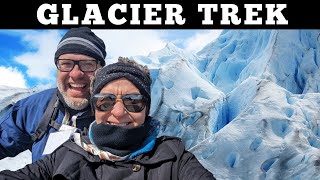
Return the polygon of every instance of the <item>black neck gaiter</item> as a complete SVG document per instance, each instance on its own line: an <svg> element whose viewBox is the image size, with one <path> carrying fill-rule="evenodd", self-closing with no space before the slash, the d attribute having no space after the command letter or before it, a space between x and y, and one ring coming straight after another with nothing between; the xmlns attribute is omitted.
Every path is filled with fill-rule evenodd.
<svg viewBox="0 0 320 180"><path fill-rule="evenodd" d="M100 149L104 151L107 151L115 155L121 156L125 156L133 152L141 147L141 145L146 137L150 128L148 123L135 127L131 128L126 128L119 126L111 125L102 123L98 124L94 121L89 128L89 136L91 141Z"/></svg>

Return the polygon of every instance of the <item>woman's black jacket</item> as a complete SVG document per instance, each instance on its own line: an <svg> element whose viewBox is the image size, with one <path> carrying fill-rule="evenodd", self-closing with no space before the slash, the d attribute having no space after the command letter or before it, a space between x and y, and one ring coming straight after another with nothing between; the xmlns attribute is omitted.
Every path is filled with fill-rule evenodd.
<svg viewBox="0 0 320 180"><path fill-rule="evenodd" d="M98 157L87 152L70 140L66 142L51 154L46 156L42 159L19 170L14 172L8 171L4 171L0 172L0 179L33 179L70 179L79 180L83 179L90 180L98 179L109 180L132 179L141 180L145 179L156 180L174 180L181 179L185 180L192 179L196 180L215 179L211 173L202 166L193 154L185 150L184 145L180 139L171 137L163 136L164 137L157 138L155 146L151 152L141 154L130 160L126 161L110 162L111 161L102 160Z"/></svg>

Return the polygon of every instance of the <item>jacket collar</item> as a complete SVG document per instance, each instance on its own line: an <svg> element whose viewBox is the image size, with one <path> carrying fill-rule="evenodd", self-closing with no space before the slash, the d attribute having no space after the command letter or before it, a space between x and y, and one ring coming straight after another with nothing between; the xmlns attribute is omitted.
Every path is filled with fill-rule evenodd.
<svg viewBox="0 0 320 180"><path fill-rule="evenodd" d="M117 163L121 163L131 161L137 162L143 165L153 165L167 161L172 160L178 158L175 156L177 156L173 149L169 147L166 141L164 140L169 139L166 137L160 137L162 138L157 138L154 148L150 151L149 152L138 155L132 159L131 160L116 162ZM74 152L82 155L88 161L93 163L95 162L99 162L103 161L97 155L93 155L83 149L75 143L70 140L65 143L62 145ZM88 137L84 135L83 139L84 141L88 141Z"/></svg>

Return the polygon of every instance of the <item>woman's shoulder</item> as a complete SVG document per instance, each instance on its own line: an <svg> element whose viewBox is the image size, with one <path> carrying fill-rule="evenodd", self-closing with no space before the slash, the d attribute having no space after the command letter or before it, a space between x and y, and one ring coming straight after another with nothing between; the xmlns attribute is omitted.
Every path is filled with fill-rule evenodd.
<svg viewBox="0 0 320 180"><path fill-rule="evenodd" d="M95 156L84 150L83 148L76 144L76 142L72 139L70 139L64 143L56 150L58 154L59 153L62 154L68 158L70 158L67 156L77 157L81 157L78 159L86 159L91 162L98 161L98 158Z"/></svg>
<svg viewBox="0 0 320 180"><path fill-rule="evenodd" d="M171 143L180 144L182 143L184 147L184 145L182 139L178 137L172 136L161 136L157 138L157 140L160 144L160 142L165 143Z"/></svg>
<svg viewBox="0 0 320 180"><path fill-rule="evenodd" d="M181 139L177 137L171 136L160 136L162 137L158 137L156 143L156 147L161 149L165 148L174 152L174 154L179 155L181 155L185 150L185 145Z"/></svg>

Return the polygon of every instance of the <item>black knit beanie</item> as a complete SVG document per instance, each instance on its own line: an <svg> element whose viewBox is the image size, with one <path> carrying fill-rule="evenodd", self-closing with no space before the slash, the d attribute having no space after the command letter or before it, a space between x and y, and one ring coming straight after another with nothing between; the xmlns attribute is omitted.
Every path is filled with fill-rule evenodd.
<svg viewBox="0 0 320 180"><path fill-rule="evenodd" d="M92 32L90 28L86 27L81 27L77 28L71 28L63 37L60 41L58 45L57 50L55 54L55 64L60 55L68 53L74 53L86 55L91 57L94 58L99 61L101 66L105 66L105 58L106 56L105 45L102 39L101 39Z"/></svg>
<svg viewBox="0 0 320 180"><path fill-rule="evenodd" d="M149 71L145 72L138 67L137 68L137 64L139 66L135 61L129 60L130 63L121 61L106 66L100 69L96 74L95 79L92 83L92 97L96 94L98 94L105 85L110 82L117 79L124 78L125 78L134 84L139 90L141 94L145 96L148 100L147 107L148 105L147 115L149 110L151 102L150 94L151 88L151 84L152 82ZM142 68L143 66L140 65Z"/></svg>

